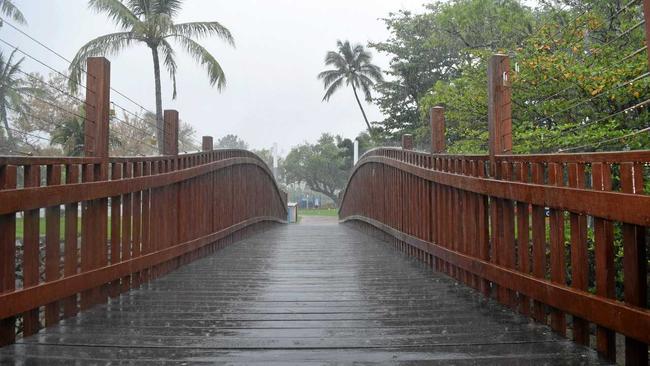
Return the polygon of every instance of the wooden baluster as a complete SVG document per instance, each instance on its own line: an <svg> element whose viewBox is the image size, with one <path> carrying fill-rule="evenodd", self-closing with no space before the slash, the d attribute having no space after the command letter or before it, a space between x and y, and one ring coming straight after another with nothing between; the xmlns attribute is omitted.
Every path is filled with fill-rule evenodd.
<svg viewBox="0 0 650 366"><path fill-rule="evenodd" d="M587 237L587 216L575 213L570 213L571 239L571 259L572 287L585 291L588 291L589 281L588 246ZM572 163L568 165L568 179L570 187L584 189L585 187L585 165L582 163ZM589 323L583 319L573 316L573 338L576 343L589 346Z"/></svg>
<svg viewBox="0 0 650 366"><path fill-rule="evenodd" d="M67 277L77 274L79 269L79 211L79 204L75 202L65 205L65 211L64 266L64 276ZM67 318L76 315L78 311L78 302L77 295L73 295L63 299L64 317ZM79 183L80 175L80 166L75 164L70 164L66 166L66 184L75 184Z"/></svg>
<svg viewBox="0 0 650 366"><path fill-rule="evenodd" d="M23 271L23 287L29 287L39 284L40 280L39 266L40 260L40 241L39 224L40 220L39 213L40 209L33 209L24 212L24 216L23 261L22 265ZM36 333L40 329L39 312L39 308L35 308L23 314L23 336L29 336ZM28 165L24 167L24 184L25 188L40 187L40 165Z"/></svg>
<svg viewBox="0 0 650 366"><path fill-rule="evenodd" d="M613 226L611 222L602 218L594 217L594 224L595 246L596 271L596 295L611 298L615 298L615 279L613 233ZM598 325L596 333L597 350L608 360L615 360L616 349L615 338L615 333L611 330ZM603 163L592 163L592 170L593 188L596 190L608 191L612 189L611 172L611 168L609 164Z"/></svg>
<svg viewBox="0 0 650 366"><path fill-rule="evenodd" d="M564 211L557 209L551 209L549 222L550 234L550 261L551 281L562 285L566 285L565 245L564 230ZM565 314L558 309L550 308L551 322L551 328L562 336L566 336L566 323ZM563 186L563 177L562 166L557 163L549 163L548 167L549 171L548 173L549 185Z"/></svg>
<svg viewBox="0 0 650 366"><path fill-rule="evenodd" d="M0 294L12 292L15 290L16 242L16 214L14 213L0 215ZM14 343L15 339L15 333L16 317L8 317L10 318L0 319L0 347ZM17 184L17 171L16 166L8 165L2 165L0 168L0 190L4 190L15 189Z"/></svg>
<svg viewBox="0 0 650 366"><path fill-rule="evenodd" d="M45 281L50 282L59 279L61 275L60 266L60 260L61 256L60 249L60 205L46 208L46 228L45 251ZM60 303L56 301L45 306L45 327L58 323L60 316ZM55 186L61 184L61 165L55 164L47 166L47 186Z"/></svg>
<svg viewBox="0 0 650 366"><path fill-rule="evenodd" d="M624 253L623 262L624 284L624 300L628 304L647 309L647 274L646 231L645 227L628 224L623 224L623 237ZM621 177L621 187L623 192L634 194L644 194L643 163L622 163L620 169ZM635 339L626 336L625 343L625 357L626 365L648 365L648 345Z"/></svg>
<svg viewBox="0 0 650 366"><path fill-rule="evenodd" d="M122 200L120 195L111 197L111 238L110 242L111 254L111 263L114 264L121 262L121 237L122 233L121 226L121 222ZM113 163L111 169L111 178L113 181L120 180L122 176L123 167L122 163ZM119 278L111 282L111 287L109 292L111 297L119 296L121 286Z"/></svg>
<svg viewBox="0 0 650 366"><path fill-rule="evenodd" d="M533 275L540 279L546 279L546 224L545 207L537 205L532 205L532 252L533 256L532 267ZM544 308L544 304L538 301L533 301L533 316L535 320L542 323L546 323L546 313ZM543 184L543 166L539 163L531 163L532 184Z"/></svg>

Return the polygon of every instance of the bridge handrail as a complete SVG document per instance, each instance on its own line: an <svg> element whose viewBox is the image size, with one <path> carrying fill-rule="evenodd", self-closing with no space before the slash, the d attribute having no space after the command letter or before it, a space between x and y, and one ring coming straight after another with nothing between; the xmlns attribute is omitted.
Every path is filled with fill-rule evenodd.
<svg viewBox="0 0 650 366"><path fill-rule="evenodd" d="M279 188L267 164L253 152L233 149L218 149L191 154L162 156L93 158L79 157L0 157L0 313L0 345L14 343L17 332L27 335L35 333L42 325L49 326L82 310L115 296L254 232L274 222L286 222L286 196ZM44 221L45 225L44 236L39 227ZM22 235L17 235L17 229L24 228Z"/></svg>
<svg viewBox="0 0 650 366"><path fill-rule="evenodd" d="M352 172L342 198L340 212L341 220L391 237L439 270L546 325L548 309L551 327L564 336L570 327L578 343L589 344L589 322L597 326L596 339L612 338L616 332L625 335L629 342L650 343L650 312L647 307L647 248L646 227L650 225L650 197L647 184L650 180L650 151L564 154L496 155L492 161L488 155L433 154L393 148L376 148L364 154ZM622 249L626 253L616 268L614 251ZM567 315L573 316L573 322L567 322Z"/></svg>

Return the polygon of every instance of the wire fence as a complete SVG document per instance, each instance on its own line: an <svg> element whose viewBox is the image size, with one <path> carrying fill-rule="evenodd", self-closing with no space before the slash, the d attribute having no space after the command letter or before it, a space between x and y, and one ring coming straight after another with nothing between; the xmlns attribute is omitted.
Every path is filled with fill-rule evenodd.
<svg viewBox="0 0 650 366"><path fill-rule="evenodd" d="M2 18L2 23L26 39L25 44L10 41L0 34L0 48L3 52L3 67L12 72L6 80L6 92L4 104L7 112L0 126L0 153L14 155L79 155L83 153L84 125L88 103L80 93L71 91L69 84L74 83L82 93L94 93L80 80L72 80L67 73L72 61L54 49L6 19ZM158 140L163 134L163 127L157 122L156 113L147 108L123 91L110 86L111 100L109 145L111 156L134 156L157 155L160 148ZM183 123L179 135L179 150L184 152L199 151L201 144L196 140L195 130L191 125ZM64 63L65 67L64 71L46 61L49 57L37 57L35 47L44 50L48 54ZM86 78L93 77L82 67L82 75ZM45 69L50 75L39 74L38 69Z"/></svg>

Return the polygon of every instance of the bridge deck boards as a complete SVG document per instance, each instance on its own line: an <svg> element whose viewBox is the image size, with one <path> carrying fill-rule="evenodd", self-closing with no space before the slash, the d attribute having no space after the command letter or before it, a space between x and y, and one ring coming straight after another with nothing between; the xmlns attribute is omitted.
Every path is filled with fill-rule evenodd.
<svg viewBox="0 0 650 366"><path fill-rule="evenodd" d="M137 364L158 364L163 361L213 364L217 363L304 364L342 363L443 364L529 364L604 364L592 351L553 335L548 328L537 325L489 301L482 300L476 293L400 254L387 245L354 230L331 222L282 226L229 247L212 256L192 263L160 279L26 339L12 346L0 349L0 364L78 364L122 361Z"/></svg>

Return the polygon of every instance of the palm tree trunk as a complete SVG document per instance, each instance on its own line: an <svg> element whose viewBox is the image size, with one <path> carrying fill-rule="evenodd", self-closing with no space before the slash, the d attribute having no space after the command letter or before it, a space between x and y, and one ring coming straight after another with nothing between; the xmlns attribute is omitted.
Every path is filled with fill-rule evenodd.
<svg viewBox="0 0 650 366"><path fill-rule="evenodd" d="M368 129L368 133L371 134L372 134L371 126L370 125L368 120L357 93L356 87L352 84L353 91L357 102L362 114Z"/></svg>
<svg viewBox="0 0 650 366"><path fill-rule="evenodd" d="M156 135L157 145L160 155L163 151L163 114L162 107L161 86L160 65L158 51L156 46L151 47L154 67L155 90L156 106Z"/></svg>

